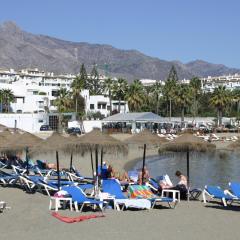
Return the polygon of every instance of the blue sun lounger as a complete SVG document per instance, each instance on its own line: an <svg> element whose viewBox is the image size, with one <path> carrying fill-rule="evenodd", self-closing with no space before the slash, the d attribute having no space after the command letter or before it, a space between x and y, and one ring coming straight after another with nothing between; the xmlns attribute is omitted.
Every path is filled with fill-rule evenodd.
<svg viewBox="0 0 240 240"><path fill-rule="evenodd" d="M61 191L62 190L65 191L70 195L71 195L76 211L78 211L78 205L81 205L80 212L82 212L83 208L85 205L89 205L98 206L101 210L102 212L102 204L105 202L97 200L90 198L87 197L84 193L80 187L74 186L65 186L67 187L62 187Z"/></svg>
<svg viewBox="0 0 240 240"><path fill-rule="evenodd" d="M221 200L224 206L227 206L227 202L230 201L231 203L234 199L229 193L225 192L218 186L205 186L204 190L203 191L203 200L205 204L207 201L207 197L212 199L216 199Z"/></svg>
<svg viewBox="0 0 240 240"><path fill-rule="evenodd" d="M111 195L114 201L114 208L118 210L120 210L120 205L122 205L122 210L125 208L129 208L146 209L150 209L151 207L151 203L149 200L145 199L130 199L123 194L120 183L115 179L105 179L107 180L102 180L102 189L103 193L107 193Z"/></svg>
<svg viewBox="0 0 240 240"><path fill-rule="evenodd" d="M240 198L240 183L236 182L231 182L229 183L230 191L227 190L226 192L234 198L234 200L238 200L239 202Z"/></svg>

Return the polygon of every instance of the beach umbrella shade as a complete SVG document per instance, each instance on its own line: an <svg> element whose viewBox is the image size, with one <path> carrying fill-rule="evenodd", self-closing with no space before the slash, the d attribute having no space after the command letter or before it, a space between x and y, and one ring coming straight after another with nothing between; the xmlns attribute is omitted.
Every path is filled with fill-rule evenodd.
<svg viewBox="0 0 240 240"><path fill-rule="evenodd" d="M80 137L75 141L72 142L67 145L67 150L70 151L74 151L79 152L83 154L88 151L92 156L93 151L95 151L95 157L96 177L96 187L98 187L98 151L102 151L101 159L102 157L103 159L103 152L106 153L118 153L127 154L127 148L126 144L112 137L107 134L101 132L100 129L93 129L92 131ZM92 164L92 169L93 167L93 162Z"/></svg>
<svg viewBox="0 0 240 240"><path fill-rule="evenodd" d="M190 152L203 152L212 151L216 149L215 145L205 141L204 140L189 133L185 133L180 136L174 139L174 140L164 144L159 148L159 152L165 151L178 152L184 152L186 153L187 163L187 176L188 186L189 186L190 182L189 165L189 156ZM188 194L188 201L189 199L189 193ZM189 191L189 187L188 187L188 191Z"/></svg>
<svg viewBox="0 0 240 240"><path fill-rule="evenodd" d="M142 174L142 182L143 184L144 176L144 172L146 153L146 149L149 148L158 147L167 142L169 141L164 138L161 138L156 134L151 133L148 129L145 129L139 133L134 135L126 140L126 143L131 144L135 144L141 146L143 146L143 155Z"/></svg>
<svg viewBox="0 0 240 240"><path fill-rule="evenodd" d="M9 141L9 145L10 145L12 150L18 151L19 150L24 150L25 148L26 153L27 171L27 175L29 172L29 147L33 147L38 144L42 141L42 139L30 133L26 132L22 134L15 132L15 133L11 135L13 135L12 139Z"/></svg>
<svg viewBox="0 0 240 240"><path fill-rule="evenodd" d="M56 132L55 131L52 135L45 140L42 141L38 144L34 146L30 149L30 154L33 155L37 154L42 153L56 152L57 173L58 181L58 189L60 189L60 179L59 160L59 156L58 151L60 150L64 150L67 143L67 138Z"/></svg>

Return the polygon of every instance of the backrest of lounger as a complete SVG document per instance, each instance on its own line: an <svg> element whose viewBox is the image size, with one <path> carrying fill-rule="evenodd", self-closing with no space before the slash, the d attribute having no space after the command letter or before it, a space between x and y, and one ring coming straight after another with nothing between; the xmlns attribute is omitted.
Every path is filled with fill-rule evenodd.
<svg viewBox="0 0 240 240"><path fill-rule="evenodd" d="M219 186L208 186L207 185L206 190L210 195L212 195L217 198L225 198L226 196L223 191Z"/></svg>
<svg viewBox="0 0 240 240"><path fill-rule="evenodd" d="M73 201L76 202L74 201L81 202L88 201L88 199L85 195L81 189L76 186L65 186L67 187L62 187L61 190L63 190L67 192L71 195Z"/></svg>
<svg viewBox="0 0 240 240"><path fill-rule="evenodd" d="M234 182L230 182L232 183L229 183L230 188L233 194L234 195L238 197L239 199L240 195L240 183Z"/></svg>
<svg viewBox="0 0 240 240"><path fill-rule="evenodd" d="M138 180L138 172L134 170L132 171L128 171L128 175L129 177L132 181L137 182Z"/></svg>
<svg viewBox="0 0 240 240"><path fill-rule="evenodd" d="M102 186L103 192L105 192L115 196L116 199L126 199L126 197L123 193L121 189L121 187L119 183L114 179L106 179L105 181L105 178L102 182Z"/></svg>

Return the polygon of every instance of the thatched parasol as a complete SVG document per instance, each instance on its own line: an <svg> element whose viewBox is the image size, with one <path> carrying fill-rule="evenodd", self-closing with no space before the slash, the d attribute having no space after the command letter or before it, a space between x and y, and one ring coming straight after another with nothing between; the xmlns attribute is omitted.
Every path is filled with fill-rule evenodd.
<svg viewBox="0 0 240 240"><path fill-rule="evenodd" d="M29 172L29 158L28 154L29 150L29 147L32 147L38 144L42 141L42 139L30 133L26 132L23 134L21 134L17 132L13 133L15 134L12 134L11 140L9 140L9 148L12 150L16 151L25 149L26 151L26 157L27 171L27 175Z"/></svg>
<svg viewBox="0 0 240 240"><path fill-rule="evenodd" d="M187 154L187 173L188 187L190 182L189 169L189 153L192 152L205 152L215 150L216 146L213 144L209 143L198 137L194 136L194 135L189 133L185 133L180 136L172 141L168 143L164 144L160 147L159 152L165 151L178 152L186 152ZM189 199L189 193L188 195L188 201Z"/></svg>
<svg viewBox="0 0 240 240"><path fill-rule="evenodd" d="M90 152L91 156L92 171L94 169L93 164L92 156L92 152L95 151L95 158L96 178L96 185L98 188L98 155L99 149L101 152L101 165L102 163L103 153L105 152L112 153L116 153L120 152L124 154L128 153L127 152L127 148L126 144L108 135L101 132L100 129L93 129L92 131L80 137L75 141L69 143L67 147L68 151L74 151L82 153L87 152L85 151Z"/></svg>
<svg viewBox="0 0 240 240"><path fill-rule="evenodd" d="M72 150L77 150L75 151L83 153L86 151L90 151L97 148L99 149L103 148L105 152L114 153L120 152L125 153L127 153L127 149L126 144L123 143L107 134L101 132L100 129L95 128L90 132L76 139L76 141L71 142L68 147Z"/></svg>
<svg viewBox="0 0 240 240"><path fill-rule="evenodd" d="M168 142L165 138L161 138L156 134L151 133L148 129L144 129L143 131L131 137L126 140L126 143L131 144L135 144L140 145L144 147L143 156L142 175L142 184L143 182L144 176L144 172L146 153L146 148L150 148L160 146L164 143Z"/></svg>
<svg viewBox="0 0 240 240"><path fill-rule="evenodd" d="M67 138L63 136L56 132L55 131L52 135L45 140L40 142L40 143L31 148L30 154L31 153L33 156L34 154L43 153L56 152L57 174L58 178L58 189L60 189L60 177L59 162L59 158L58 151L63 149L67 142Z"/></svg>
<svg viewBox="0 0 240 240"><path fill-rule="evenodd" d="M56 132L54 132L51 136L37 144L32 147L30 152L35 155L41 153L46 153L58 151L64 149L64 147L67 143L67 138Z"/></svg>

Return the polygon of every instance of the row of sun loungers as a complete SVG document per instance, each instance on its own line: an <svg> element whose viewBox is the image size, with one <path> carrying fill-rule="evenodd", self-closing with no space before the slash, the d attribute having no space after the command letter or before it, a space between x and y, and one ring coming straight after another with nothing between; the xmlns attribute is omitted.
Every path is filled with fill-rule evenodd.
<svg viewBox="0 0 240 240"><path fill-rule="evenodd" d="M65 192L66 196L71 198L76 211L82 211L84 207L88 205L103 210L104 207L108 206L109 202L113 202L113 208L118 210L131 208L142 209L150 209L159 204L167 204L170 208L174 208L179 200L174 198L156 195L158 192L158 186L154 179L150 179L149 184L143 186L135 184L128 186L128 194L123 193L121 183L115 179L103 179L98 190L94 186L92 178L86 178L78 172L61 171L60 190ZM6 169L0 169L0 184L4 186L18 186L27 192L32 193L39 192L47 195L52 198L56 198L59 196L55 195L59 190L58 183L55 170L48 170L42 171L38 168L37 173L38 175L26 175L26 169L13 166L13 172L11 173L4 171ZM229 190L223 190L219 187L215 186L205 186L205 187L202 193L204 203L212 199L221 201L225 207L235 202L240 202L240 183L233 183L235 182L229 184ZM194 197L191 199L198 198L202 191L189 191ZM32 168L31 171L35 172L37 170ZM131 178L134 178L135 174L132 174ZM87 191L89 195L86 194Z"/></svg>

